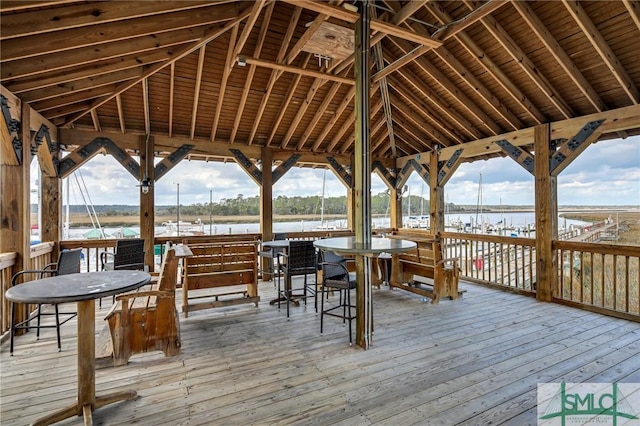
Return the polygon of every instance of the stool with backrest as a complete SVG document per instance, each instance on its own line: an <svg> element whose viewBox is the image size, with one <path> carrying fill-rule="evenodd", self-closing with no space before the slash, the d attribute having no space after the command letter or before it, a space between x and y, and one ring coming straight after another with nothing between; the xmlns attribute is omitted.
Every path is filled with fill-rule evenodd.
<svg viewBox="0 0 640 426"><path fill-rule="evenodd" d="M118 240L116 244L116 248L114 253L108 252L100 252L101 270L145 270L144 260L145 256L144 245L144 239L138 238L128 239ZM99 307L101 307L102 298L99 301ZM113 302L115 302L115 296L113 296Z"/></svg>
<svg viewBox="0 0 640 426"><path fill-rule="evenodd" d="M274 271L274 269L278 264L277 260L278 256L284 252L284 248L274 247L264 247L258 252L258 256L267 260L268 263L264 266L268 266L268 268L261 268L260 272L264 280L264 275L269 275L273 276L274 274L279 276L280 270ZM284 233L273 233L273 240L286 240L288 234Z"/></svg>
<svg viewBox="0 0 640 426"><path fill-rule="evenodd" d="M351 304L351 290L356 289L356 279L355 274L349 273L346 265L347 259L330 251L324 251L322 258L321 267L322 273L320 323L320 327L321 335L323 332L323 320L325 315L341 318L343 322L348 321L349 325L349 342L352 343L352 320L356 318L355 310L356 306ZM338 290L340 294L338 305L331 306L325 309L324 305L325 301L325 294Z"/></svg>
<svg viewBox="0 0 640 426"><path fill-rule="evenodd" d="M306 306L306 300L309 295L315 295L316 282L314 278L313 288L308 284L307 275L311 274L316 275L316 252L312 241L290 241L287 252L278 256L278 266L284 276L285 284L284 290L281 289L281 284L280 276L278 276L278 307L280 307L280 301L285 300L287 304L287 317L289 317L289 306L290 302L297 303L296 299L304 299ZM292 276L304 276L304 285L301 293L295 294L292 285Z"/></svg>
<svg viewBox="0 0 640 426"><path fill-rule="evenodd" d="M31 313L27 312L25 320L15 324L15 303L11 303L10 355L13 354L15 330L22 329L36 328L36 339L39 339L40 332L40 328L56 328L58 350L61 351L61 347L60 326L76 316L78 312L59 312L58 305L54 304L54 313L42 312L42 305L38 305L36 310ZM42 270L26 270L18 272L12 277L11 286L17 285L18 278L26 274L35 274L42 278L46 276L51 276L71 274L80 272L80 264L82 248L70 250L64 250L60 252L57 262L46 265ZM41 315L55 315L55 325L41 325ZM67 315L67 318L60 322L60 315ZM37 325L33 327L30 323L34 320L37 320Z"/></svg>
<svg viewBox="0 0 640 426"><path fill-rule="evenodd" d="M117 241L116 248L114 253L106 252L102 252L100 255L102 270L144 270L144 259L145 255L144 246L144 239L137 238L135 239L125 239Z"/></svg>

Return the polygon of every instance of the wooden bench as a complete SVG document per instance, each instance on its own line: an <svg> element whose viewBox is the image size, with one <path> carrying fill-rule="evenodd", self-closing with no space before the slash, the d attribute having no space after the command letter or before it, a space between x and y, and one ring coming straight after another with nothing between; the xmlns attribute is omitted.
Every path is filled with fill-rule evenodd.
<svg viewBox="0 0 640 426"><path fill-rule="evenodd" d="M115 366L126 365L132 354L155 351L163 351L166 357L180 354L180 334L178 316L175 303L175 295L177 278L178 256L189 256L189 251L185 248L172 247L167 250L158 279L134 292L118 295L115 303L105 318L108 324L110 342L105 342L104 331L99 338L96 352L99 366L107 366L111 358Z"/></svg>
<svg viewBox="0 0 640 426"><path fill-rule="evenodd" d="M441 298L446 297L456 299L464 293L458 290L459 274L457 259L453 258L444 258L440 236L422 236L413 232L395 231L388 237L410 240L416 242L417 246L414 250L393 256L392 265L392 278L389 284L391 288L399 288L431 299L433 304L438 304Z"/></svg>
<svg viewBox="0 0 640 426"><path fill-rule="evenodd" d="M258 295L257 241L232 241L221 243L196 243L185 240L194 255L185 259L183 267L182 286L182 312L186 318L191 311L219 307L249 303L253 303L257 306L260 299ZM219 291L225 287L238 286L242 285L247 286L241 290Z"/></svg>

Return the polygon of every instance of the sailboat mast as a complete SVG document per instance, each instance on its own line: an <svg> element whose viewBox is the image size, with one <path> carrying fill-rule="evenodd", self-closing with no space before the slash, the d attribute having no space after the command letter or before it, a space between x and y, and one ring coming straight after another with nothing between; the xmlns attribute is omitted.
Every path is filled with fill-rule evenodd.
<svg viewBox="0 0 640 426"><path fill-rule="evenodd" d="M482 210L482 202L483 204L482 195L482 173L480 173L479 176L479 183L477 201L476 218L476 222L475 226L480 229L480 232L482 232L483 223ZM480 221L477 220L480 219ZM479 215L480 217L477 216Z"/></svg>
<svg viewBox="0 0 640 426"><path fill-rule="evenodd" d="M70 195L70 179L68 176L66 179L66 195L65 226L65 234L64 239L67 240L69 239L70 231L69 229L70 225L69 203Z"/></svg>
<svg viewBox="0 0 640 426"><path fill-rule="evenodd" d="M321 219L320 217L321 227L325 226L324 225L324 221L323 217L324 213L324 205L325 191L326 173L326 169L324 170L323 179L322 189L321 202Z"/></svg>

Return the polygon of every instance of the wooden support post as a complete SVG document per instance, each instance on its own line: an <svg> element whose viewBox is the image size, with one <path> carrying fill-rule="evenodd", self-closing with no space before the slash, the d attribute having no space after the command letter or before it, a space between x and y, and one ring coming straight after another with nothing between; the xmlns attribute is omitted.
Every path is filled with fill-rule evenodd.
<svg viewBox="0 0 640 426"><path fill-rule="evenodd" d="M355 184L355 220L354 227L356 243L368 247L371 243L371 181L370 122L370 62L369 58L370 46L370 20L369 1L365 0L359 3L360 16L355 26L355 68L356 86L355 109L355 166L353 173ZM356 344L366 349L371 343L371 338L373 329L371 303L370 260L358 255L356 261L357 290L356 295Z"/></svg>
<svg viewBox="0 0 640 426"><path fill-rule="evenodd" d="M355 219L355 189L353 183L353 178L351 187L347 187L347 228L354 231ZM352 155L350 158L350 163L352 174L355 169L355 163L354 158Z"/></svg>
<svg viewBox="0 0 640 426"><path fill-rule="evenodd" d="M49 176L42 172L40 182L41 192L40 209L39 213L41 217L40 223L41 225L40 233L42 242L48 241L59 242L61 238L61 225L62 221L61 217L62 209L62 180L57 176ZM56 259L59 251L59 244L55 244L52 256L52 260Z"/></svg>
<svg viewBox="0 0 640 426"><path fill-rule="evenodd" d="M262 183L260 187L260 197L261 201L260 216L260 231L262 234L263 241L270 241L273 237L273 205L272 201L273 187L272 165L273 157L273 152L270 148L264 147L261 150L262 176Z"/></svg>
<svg viewBox="0 0 640 426"><path fill-rule="evenodd" d="M430 155L430 172L429 176L430 198L430 233L433 235L444 231L444 187L439 184L438 179L438 155L436 151Z"/></svg>
<svg viewBox="0 0 640 426"><path fill-rule="evenodd" d="M145 242L145 259L144 263L149 267L149 271L153 271L155 264L154 240L155 234L154 192L155 182L154 157L154 148L155 142L153 136L148 135L139 137L140 165L140 174L139 179L141 183L145 180L150 184L146 193L142 186L140 188L140 234Z"/></svg>
<svg viewBox="0 0 640 426"><path fill-rule="evenodd" d="M536 269L537 299L543 301L552 301L557 287L557 258L552 249L552 242L557 239L557 178L551 175L550 164L551 153L550 144L550 124L544 124L534 127L535 177L535 205L536 237Z"/></svg>
<svg viewBox="0 0 640 426"><path fill-rule="evenodd" d="M390 227L393 228L398 229L402 227L402 188L397 188L393 187L389 188L390 204Z"/></svg>
<svg viewBox="0 0 640 426"><path fill-rule="evenodd" d="M21 129L19 136L23 147L20 160L21 164L17 165L15 159L4 155L4 152L13 152L12 139L3 137L1 143L10 145L3 152L0 162L0 190L2 194L0 205L0 252L16 252L17 256L11 274L31 267L30 252L30 190L29 186L31 154L29 147L30 143L29 106L24 103L19 105L19 109L13 117L21 121ZM16 313L16 320L21 321L25 319L24 310L20 309Z"/></svg>

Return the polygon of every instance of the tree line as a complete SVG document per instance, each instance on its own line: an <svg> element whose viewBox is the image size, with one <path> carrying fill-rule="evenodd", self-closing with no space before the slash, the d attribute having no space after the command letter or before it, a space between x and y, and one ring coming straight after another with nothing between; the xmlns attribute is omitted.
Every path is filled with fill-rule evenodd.
<svg viewBox="0 0 640 426"><path fill-rule="evenodd" d="M322 215L347 215L347 196L325 197L323 201L321 196L288 196L282 195L273 199L273 214L278 215ZM185 215L200 216L206 216L210 214L216 216L256 216L260 214L260 199L258 195L251 197L246 197L242 194L238 194L235 198L223 198L219 202L207 203L199 203L188 205L180 205L180 213ZM93 207L100 216L126 216L139 214L139 206L125 205L97 205ZM402 203L402 208L406 215L409 211L409 202L411 205L411 215L429 214L429 200L417 195L403 196ZM371 196L371 209L373 215L388 215L390 210L390 197L387 190ZM174 205L155 206L155 213L159 215L175 215L178 208ZM447 211L464 211L469 209L447 202ZM69 210L73 213L80 213L86 211L86 207L79 205L71 205Z"/></svg>

